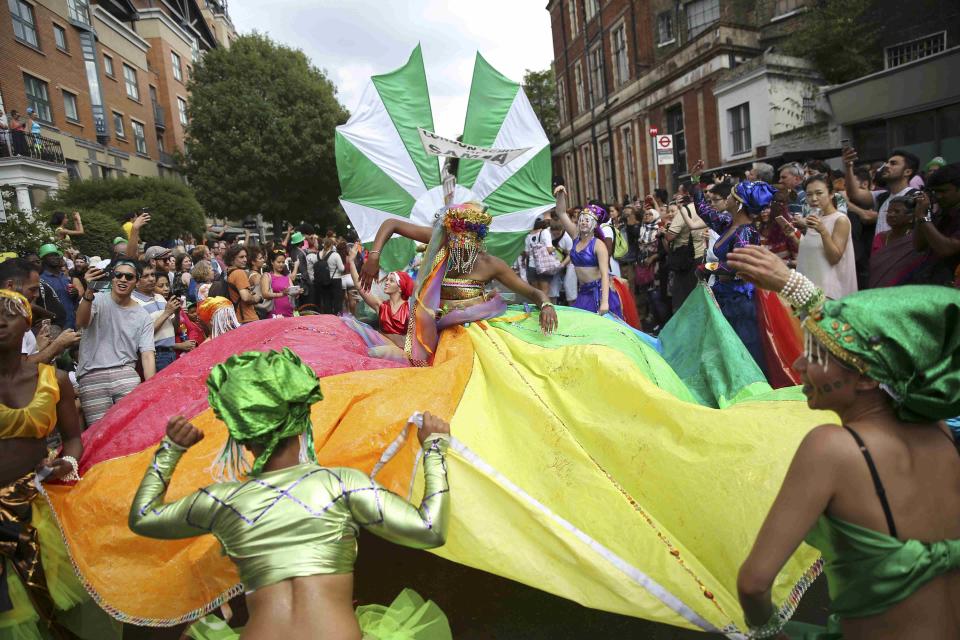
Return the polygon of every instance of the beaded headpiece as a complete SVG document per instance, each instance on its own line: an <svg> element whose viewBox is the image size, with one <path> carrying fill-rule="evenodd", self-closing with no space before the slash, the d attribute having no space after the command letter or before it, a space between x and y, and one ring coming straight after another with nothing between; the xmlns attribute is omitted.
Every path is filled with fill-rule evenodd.
<svg viewBox="0 0 960 640"><path fill-rule="evenodd" d="M447 235L447 244L449 252L449 270L455 273L470 273L473 269L479 254L485 249L485 239L493 219L491 215L487 213L487 206L477 202L467 202L467 203L451 205L443 210L442 217L442 223Z"/></svg>
<svg viewBox="0 0 960 640"><path fill-rule="evenodd" d="M27 320L28 328L32 323L32 309L30 304L26 298L18 292L6 289L0 289L0 306L4 311L13 315L19 315Z"/></svg>

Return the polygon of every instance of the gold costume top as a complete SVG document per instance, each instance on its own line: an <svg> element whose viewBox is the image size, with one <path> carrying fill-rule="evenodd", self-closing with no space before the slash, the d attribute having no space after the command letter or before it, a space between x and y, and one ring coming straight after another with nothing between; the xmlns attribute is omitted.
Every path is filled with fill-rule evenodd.
<svg viewBox="0 0 960 640"><path fill-rule="evenodd" d="M57 404L60 398L60 392L55 366L47 364L39 364L36 390L30 403L26 407L14 409L0 403L0 439L17 438L46 438L55 428L57 421Z"/></svg>
<svg viewBox="0 0 960 640"><path fill-rule="evenodd" d="M440 298L444 301L457 301L468 300L483 296L485 291L486 281L463 278L444 277L441 283L441 289Z"/></svg>
<svg viewBox="0 0 960 640"><path fill-rule="evenodd" d="M389 541L413 548L432 548L444 545L449 516L449 494L445 458L449 438L435 433L424 444L425 491L419 509L386 489L360 471L349 468L329 468L310 463L258 474L243 481L216 483L172 503L163 503L167 487L184 450L165 437L140 485L130 511L129 526L136 534L163 539L178 539L212 533L238 568L243 585L249 592L293 577L351 573L357 554L357 536L360 526Z"/></svg>

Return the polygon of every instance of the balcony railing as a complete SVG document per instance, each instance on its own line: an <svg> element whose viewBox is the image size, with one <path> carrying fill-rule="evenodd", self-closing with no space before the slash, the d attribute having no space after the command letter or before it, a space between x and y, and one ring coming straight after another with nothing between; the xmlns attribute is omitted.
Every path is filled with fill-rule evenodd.
<svg viewBox="0 0 960 640"><path fill-rule="evenodd" d="M59 141L20 131L7 131L0 132L0 158L9 158L22 157L45 161L61 165L66 165L61 145Z"/></svg>
<svg viewBox="0 0 960 640"><path fill-rule="evenodd" d="M165 112L163 108L158 103L153 103L153 107L155 123L156 128L165 129Z"/></svg>
<svg viewBox="0 0 960 640"><path fill-rule="evenodd" d="M161 151L159 154L159 162L164 165L175 166L175 159L173 155L169 153Z"/></svg>

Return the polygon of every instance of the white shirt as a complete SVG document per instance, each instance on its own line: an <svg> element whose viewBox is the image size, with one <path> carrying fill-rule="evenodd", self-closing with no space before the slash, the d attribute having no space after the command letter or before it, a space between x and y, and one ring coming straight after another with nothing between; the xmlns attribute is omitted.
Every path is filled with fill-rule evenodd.
<svg viewBox="0 0 960 640"><path fill-rule="evenodd" d="M914 188L908 185L906 188L895 194L891 193L889 197L885 200L878 210L878 216L876 224L875 233L878 234L891 228L886 220L888 207L891 199L897 197L905 195ZM873 201L874 206L876 208L878 196L888 192L881 190L879 191L872 191Z"/></svg>
<svg viewBox="0 0 960 640"><path fill-rule="evenodd" d="M32 355L38 353L38 345L35 336L31 330L27 330L24 334L22 341L22 346L21 353L24 355Z"/></svg>

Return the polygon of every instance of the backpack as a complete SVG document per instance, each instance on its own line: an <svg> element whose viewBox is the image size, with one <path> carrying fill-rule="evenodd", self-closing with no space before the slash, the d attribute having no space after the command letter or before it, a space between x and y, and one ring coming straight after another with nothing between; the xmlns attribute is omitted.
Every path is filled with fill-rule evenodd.
<svg viewBox="0 0 960 640"><path fill-rule="evenodd" d="M319 258L314 268L314 285L321 287L326 287L330 285L332 280L330 274L328 260L335 250L330 250Z"/></svg>
<svg viewBox="0 0 960 640"><path fill-rule="evenodd" d="M611 228L614 233L613 258L619 260L626 256L629 251L629 246L626 238L622 232L611 224Z"/></svg>

